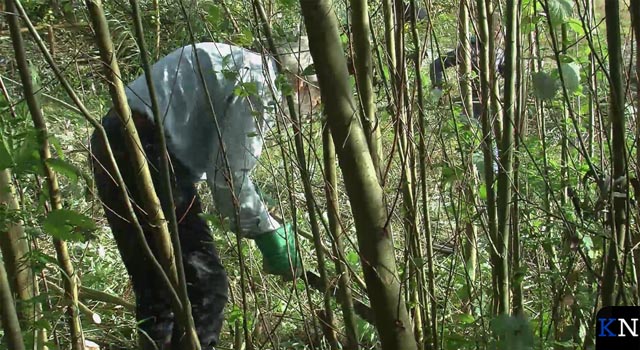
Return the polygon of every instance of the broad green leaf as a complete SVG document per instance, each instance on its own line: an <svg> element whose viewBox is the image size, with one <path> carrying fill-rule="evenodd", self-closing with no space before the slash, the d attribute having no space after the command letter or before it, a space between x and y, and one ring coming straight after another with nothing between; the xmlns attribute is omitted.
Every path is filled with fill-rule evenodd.
<svg viewBox="0 0 640 350"><path fill-rule="evenodd" d="M582 36L585 34L583 26L581 21L573 17L568 19L565 22L571 30L575 32L578 36Z"/></svg>
<svg viewBox="0 0 640 350"><path fill-rule="evenodd" d="M80 169L64 160L56 158L49 158L46 162L54 171L69 178L73 182L78 181L78 176L82 173Z"/></svg>
<svg viewBox="0 0 640 350"><path fill-rule="evenodd" d="M482 183L479 187L479 195L480 199L485 200L487 200L487 191L486 184Z"/></svg>
<svg viewBox="0 0 640 350"><path fill-rule="evenodd" d="M573 2L570 0L548 0L549 13L552 24L556 25L564 23L571 15L573 11Z"/></svg>
<svg viewBox="0 0 640 350"><path fill-rule="evenodd" d="M537 98L545 100L550 100L554 98L558 89L557 81L548 74L544 72L537 72L532 74L533 90L534 94Z"/></svg>
<svg viewBox="0 0 640 350"><path fill-rule="evenodd" d="M473 316L469 314L465 313L461 313L454 315L454 319L463 324L471 324L475 322L475 320Z"/></svg>
<svg viewBox="0 0 640 350"><path fill-rule="evenodd" d="M249 82L245 83L242 83L234 88L234 93L236 96L243 97L253 96L257 95L258 91L258 88L257 83L253 82Z"/></svg>
<svg viewBox="0 0 640 350"><path fill-rule="evenodd" d="M250 46L253 44L254 36L253 38L253 34L250 29L245 29L240 33L235 36L235 42L240 46L246 46L244 47Z"/></svg>
<svg viewBox="0 0 640 350"><path fill-rule="evenodd" d="M221 22L221 13L220 9L217 4L212 3L207 6L207 15L206 17L208 22L212 24L216 25Z"/></svg>
<svg viewBox="0 0 640 350"><path fill-rule="evenodd" d="M356 265L359 263L360 259L359 255L355 252L352 251L348 253L346 257L347 261L352 265Z"/></svg>
<svg viewBox="0 0 640 350"><path fill-rule="evenodd" d="M37 141L35 132L28 132L26 135L24 140L16 152L12 153L15 161L14 172L18 174L23 172L28 173L35 173L40 174L42 170L39 153L39 146Z"/></svg>
<svg viewBox="0 0 640 350"><path fill-rule="evenodd" d="M96 228L94 221L90 218L73 210L63 209L51 211L44 220L42 226L45 232L58 239L70 241L85 241L89 239L91 234Z"/></svg>
<svg viewBox="0 0 640 350"><path fill-rule="evenodd" d="M560 66L565 87L571 92L577 91L580 86L580 65L574 61L570 63L562 63Z"/></svg>

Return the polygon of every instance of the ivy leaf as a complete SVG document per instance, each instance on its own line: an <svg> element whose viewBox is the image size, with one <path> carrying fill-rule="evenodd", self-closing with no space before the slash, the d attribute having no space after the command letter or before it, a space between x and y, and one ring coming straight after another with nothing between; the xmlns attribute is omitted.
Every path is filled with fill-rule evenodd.
<svg viewBox="0 0 640 350"><path fill-rule="evenodd" d="M557 81L548 74L544 72L537 72L532 75L533 91L535 96L540 99L546 100L550 100L554 98L558 88Z"/></svg>
<svg viewBox="0 0 640 350"><path fill-rule="evenodd" d="M560 69L564 82L565 87L571 92L577 91L580 86L580 65L575 62L569 63L563 63L560 65Z"/></svg>
<svg viewBox="0 0 640 350"><path fill-rule="evenodd" d="M54 237L62 240L82 242L91 238L91 233L96 230L96 226L92 219L84 215L72 210L62 209L51 211L44 220L42 224L44 231Z"/></svg>

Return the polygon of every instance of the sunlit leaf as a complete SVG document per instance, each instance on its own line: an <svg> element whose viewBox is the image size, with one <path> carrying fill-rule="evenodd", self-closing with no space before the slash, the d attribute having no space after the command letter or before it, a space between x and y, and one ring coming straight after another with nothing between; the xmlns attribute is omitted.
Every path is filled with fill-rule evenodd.
<svg viewBox="0 0 640 350"><path fill-rule="evenodd" d="M463 324L471 324L475 322L475 320L473 316L467 313L458 313L460 314L456 314L454 317L457 321Z"/></svg>
<svg viewBox="0 0 640 350"><path fill-rule="evenodd" d="M243 97L254 96L258 94L258 87L256 82L245 82L247 83L242 83L234 88L234 93L236 96Z"/></svg>
<svg viewBox="0 0 640 350"><path fill-rule="evenodd" d="M582 36L585 34L583 26L581 21L575 18L570 18L565 21L565 22L571 30L577 34L578 36Z"/></svg>
<svg viewBox="0 0 640 350"><path fill-rule="evenodd" d="M548 0L548 5L549 13L552 24L556 25L564 23L571 16L573 9L573 2L570 0Z"/></svg>
<svg viewBox="0 0 640 350"><path fill-rule="evenodd" d="M580 65L574 61L570 63L562 63L560 66L565 87L571 92L577 91L580 86Z"/></svg>

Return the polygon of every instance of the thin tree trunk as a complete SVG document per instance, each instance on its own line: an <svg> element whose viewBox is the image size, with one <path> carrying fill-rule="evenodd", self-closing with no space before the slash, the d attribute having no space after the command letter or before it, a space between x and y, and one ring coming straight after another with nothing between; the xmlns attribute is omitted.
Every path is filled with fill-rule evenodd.
<svg viewBox="0 0 640 350"><path fill-rule="evenodd" d="M636 59L635 78L637 83L636 92L637 96L636 115L636 134L635 136L636 144L640 144L640 1L631 1L630 6L632 23L635 37ZM635 249L633 253L635 264L636 285L640 285L640 249ZM640 180L640 149L636 149L636 178ZM631 233L633 239L631 243L634 245L640 244L640 233L637 231ZM636 302L640 304L640 291L637 291L638 297Z"/></svg>
<svg viewBox="0 0 640 350"><path fill-rule="evenodd" d="M627 157L625 127L623 78L622 73L621 39L619 15L619 4L617 0L605 0L605 5L608 51L609 55L610 91L610 108L609 112L612 132L612 150L611 154L613 166L612 186L610 193L613 205L611 216L613 231L603 271L603 278L601 295L603 307L616 305L616 283L623 283L621 266L626 232L628 202ZM614 195L616 193L625 195Z"/></svg>
<svg viewBox="0 0 640 350"><path fill-rule="evenodd" d="M381 172L380 174L382 155L381 134L380 129L375 111L375 93L373 89L373 77L371 51L371 44L369 39L370 27L369 22L368 5L366 0L351 0L352 14L352 26L354 55L353 59L355 68L355 73L360 104L360 115L365 133L372 156L373 162L379 177L381 178Z"/></svg>
<svg viewBox="0 0 640 350"><path fill-rule="evenodd" d="M493 301L492 312L496 314L499 308L501 295L498 286L498 272L500 268L498 245L497 232L496 191L495 191L493 166L494 162L493 143L492 112L493 99L491 98L492 90L490 70L493 69L490 65L490 53L487 43L489 42L489 27L487 17L487 8L484 0L476 0L477 7L479 39L482 45L479 55L479 74L481 97L482 112L481 119L482 129L485 179L487 198L488 231L491 241L489 247L493 269L492 277Z"/></svg>
<svg viewBox="0 0 640 350"><path fill-rule="evenodd" d="M496 244L498 251L497 281L500 301L497 309L498 314L510 314L510 309L509 267L510 223L512 188L512 169L514 138L513 129L517 105L516 70L517 47L516 42L519 32L517 21L519 3L513 0L506 0L506 33L504 103L501 144L499 159L497 204L498 208L498 234Z"/></svg>
<svg viewBox="0 0 640 350"><path fill-rule="evenodd" d="M2 325L4 332L4 339L7 343L8 349L15 350L26 350L24 343L21 329L14 303L13 297L5 268L5 264L0 263L0 310Z"/></svg>
<svg viewBox="0 0 640 350"><path fill-rule="evenodd" d="M303 186L309 222L311 228L321 282L324 290L329 290L329 284L327 275L325 257L322 243L322 239L315 206L315 201L311 181L311 177L306 162L306 156L304 152L304 144L302 132L302 122L299 115L296 110L294 101L292 95L287 95L286 100L290 115L292 116L294 129L294 141L298 164ZM324 315L320 321L327 324L322 328L326 331L324 333L332 349L338 349L338 344L337 335L335 332L334 318L330 295L325 293L323 298L324 304ZM272 53L277 56L278 54L268 21L262 4L258 1L254 1L254 5L258 12L261 18L263 27ZM283 71L280 63L276 60L276 67L278 71Z"/></svg>
<svg viewBox="0 0 640 350"><path fill-rule="evenodd" d="M26 57L23 38L21 34L17 15L9 15L8 19L14 51L26 101L36 130L39 147L39 153L47 184L49 199L52 210L62 210L62 201L56 175L46 161L51 157L48 139L47 127L38 102L35 96L35 90ZM53 242L64 283L65 297L68 303L66 312L71 338L71 350L83 350L84 344L82 329L78 311L78 300L76 276L68 253L66 242L54 237ZM12 0L6 0L6 8L8 13L16 14L16 9Z"/></svg>
<svg viewBox="0 0 640 350"><path fill-rule="evenodd" d="M188 336L181 338L183 342L181 346L184 349L197 349L200 347L191 311L191 308L187 290L187 284L182 257L182 253L178 228L178 222L174 208L174 199L173 195L170 175L171 171L168 156L168 152L164 151L160 153L160 192L166 200L162 209L164 214L168 216L168 227L172 246L174 250L174 259L178 282L177 288L183 307L184 315L183 326ZM167 144L159 105L158 104L154 85L151 79L151 65L148 60L138 0L130 0L135 27L136 34L143 68L145 75L151 101L156 134L159 144L161 150L167 150ZM109 47L109 43L105 42L105 47ZM108 28L104 28L106 33L109 33ZM114 58L115 65L117 63Z"/></svg>
<svg viewBox="0 0 640 350"><path fill-rule="evenodd" d="M338 190L335 147L330 131L329 126L325 123L323 126L323 152L325 183L325 192L327 200L327 208L330 233L332 237L332 242L333 252L336 257L335 264L336 272L340 278L338 279L340 297L343 302L341 303L347 341L346 339L345 350L358 350L359 348L356 318L355 319L353 302L351 291L349 272L343 260L344 254L344 249L341 236L343 235L339 214L339 194Z"/></svg>
<svg viewBox="0 0 640 350"><path fill-rule="evenodd" d="M470 4L468 0L461 0L459 7L459 16L458 39L461 44L462 54L457 56L461 58L459 65L459 76L463 78L460 81L460 92L463 104L463 109L466 119L470 120L474 118L473 113L473 83L469 78L472 72L470 36L469 23L469 13L468 8ZM471 212L465 215L465 232L462 244L462 252L465 265L467 292L466 300L462 301L468 311L473 310L469 305L471 302L476 276L477 264L477 229L473 222ZM470 209L475 203L475 190L472 185L468 185L467 205ZM472 153L467 160L472 168Z"/></svg>
<svg viewBox="0 0 640 350"><path fill-rule="evenodd" d="M27 301L33 297L33 275L30 267L25 259L27 253L29 252L28 241L21 222L16 222L7 226L5 231L0 232L0 247L7 272L8 277L12 292L16 295L18 300ZM9 169L0 170L0 206L5 206L8 210L15 211L20 210L19 205L15 196L15 191L11 179L11 173ZM23 327L25 326L25 321L33 318L33 309L25 304L19 314Z"/></svg>
<svg viewBox="0 0 640 350"><path fill-rule="evenodd" d="M152 5L154 13L155 21L155 44L154 49L156 62L160 58L161 50L161 30L160 11L159 0L152 0Z"/></svg>
<svg viewBox="0 0 640 350"><path fill-rule="evenodd" d="M423 259L419 243L417 227L417 215L415 189L415 153L413 145L409 140L414 135L409 110L407 91L404 32L404 4L402 0L394 0L394 6L395 24L393 28L395 48L395 67L391 72L394 77L393 92L396 103L394 111L396 132L399 142L398 152L402 176L401 181L404 234L406 238L405 245L408 245L408 262L409 272L408 276L409 284L407 289L409 301L412 305L410 311L414 326L414 334L418 350L422 350L424 346L423 321L422 305L419 292L421 277L421 272L415 262L419 259Z"/></svg>
<svg viewBox="0 0 640 350"><path fill-rule="evenodd" d="M421 248L422 242L426 240L426 257L427 277L425 277L424 264L416 264L417 274L417 286L425 327L423 341L419 346L430 350L438 348L435 278L433 269L434 263L432 225L429 210L429 204L430 198L427 185L427 173L426 160L428 156L426 148L426 129L425 122L427 118L425 107L422 74L415 74L415 84L417 91L417 97L419 137L419 147L418 152L420 181L420 195L422 199L421 212L424 230L424 238L420 233L420 229L416 226L416 234L411 242L415 255L422 256ZM420 44L417 26L416 11L416 0L410 0L411 16L411 28L413 44L418 52ZM421 61L418 56L414 61L415 72L422 72ZM416 224L418 214L416 208Z"/></svg>
<svg viewBox="0 0 640 350"><path fill-rule="evenodd" d="M525 76L523 70L523 50L522 46L523 38L518 31L516 38L516 80L515 85L518 89L516 113L514 117L515 128L514 133L514 152L513 179L515 196L513 197L512 232L513 242L511 247L512 265L513 267L511 271L513 303L512 301L513 313L517 316L524 316L525 311L524 306L524 294L523 285L524 275L521 270L522 269L523 249L521 231L521 223L520 202L521 194L526 186L522 186L520 176L520 158L518 154L522 140L525 135L527 120L525 113L527 100L527 85L523 83ZM520 29L521 21L521 14L519 11L516 17L516 27Z"/></svg>
<svg viewBox="0 0 640 350"><path fill-rule="evenodd" d="M340 163L355 222L367 290L375 316L376 324L383 350L413 350L417 349L412 332L412 326L400 287L394 253L392 234L388 224L388 216L383 203L383 192L377 177L365 135L356 117L356 108L348 78L347 66L339 39L338 25L331 1L323 0L317 1L301 0L301 6L306 28L309 34L311 54L315 63L323 101L334 101L325 105L329 125L336 144Z"/></svg>

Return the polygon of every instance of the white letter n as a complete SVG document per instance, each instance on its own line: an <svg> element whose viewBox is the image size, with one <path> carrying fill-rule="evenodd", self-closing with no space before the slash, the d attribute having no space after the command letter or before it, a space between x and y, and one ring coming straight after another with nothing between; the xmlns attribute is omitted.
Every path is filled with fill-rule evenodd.
<svg viewBox="0 0 640 350"><path fill-rule="evenodd" d="M618 319L620 323L620 332L619 336L621 337L625 337L626 336L624 330L625 327L628 330L632 337L638 337L637 328L636 329L638 318L634 318L632 319L631 319L633 326L633 330L631 327L627 322L625 319Z"/></svg>

